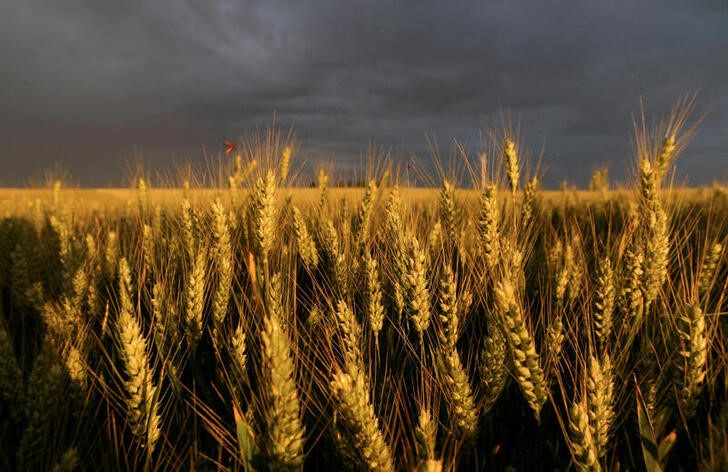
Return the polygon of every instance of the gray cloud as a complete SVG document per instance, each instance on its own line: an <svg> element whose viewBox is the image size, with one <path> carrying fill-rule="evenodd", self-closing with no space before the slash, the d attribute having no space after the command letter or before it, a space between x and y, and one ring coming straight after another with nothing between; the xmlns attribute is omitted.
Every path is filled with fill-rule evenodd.
<svg viewBox="0 0 728 472"><path fill-rule="evenodd" d="M303 141L302 155L310 160L333 156L342 172L357 164L370 136L378 143L427 157L424 132L437 136L444 151L450 137L476 146L481 124L497 125L501 109L520 119L523 136L533 150L546 143L547 184L566 178L583 184L597 163L606 163L619 178L627 167L631 126L630 113L637 112L643 96L648 112L663 113L683 94L700 90L699 110L711 113L678 167L692 184L708 183L728 172L728 85L725 52L728 48L728 5L724 1L616 0L549 2L524 1L464 2L411 1L343 2L316 0L309 2L180 1L132 2L27 0L0 4L0 159L4 163L1 183L19 183L60 159L86 186L121 182L117 174L136 147L154 168L184 158L203 160L203 146L217 153L220 141L270 121L274 109L279 122L294 125Z"/></svg>

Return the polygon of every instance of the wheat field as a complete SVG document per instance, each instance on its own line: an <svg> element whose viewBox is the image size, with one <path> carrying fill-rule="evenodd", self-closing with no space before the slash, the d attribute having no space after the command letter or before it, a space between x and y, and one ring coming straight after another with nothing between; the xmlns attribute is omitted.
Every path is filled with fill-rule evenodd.
<svg viewBox="0 0 728 472"><path fill-rule="evenodd" d="M73 189L58 182L49 189L0 190L0 468L4 470L557 470L726 470L728 466L728 193L724 188L680 189L670 185L673 165L690 137L684 103L663 121L635 126L631 184L621 189L543 191L515 132L492 133L487 152L473 160L462 154L458 171L442 164L431 178L437 188L408 188L391 165L374 161L362 188L337 189L323 169L314 188L296 188L290 135L270 130L244 139L214 188L198 188L191 179L151 189L149 176L136 179L133 189Z"/></svg>

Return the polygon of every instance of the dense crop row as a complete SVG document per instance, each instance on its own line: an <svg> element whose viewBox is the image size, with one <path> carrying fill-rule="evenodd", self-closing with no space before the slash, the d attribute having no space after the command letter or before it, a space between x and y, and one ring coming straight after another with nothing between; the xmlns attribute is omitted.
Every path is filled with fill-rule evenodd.
<svg viewBox="0 0 728 472"><path fill-rule="evenodd" d="M528 177L519 146L509 135L495 137L475 192L459 192L452 175L444 175L430 199L415 200L386 173L372 176L361 196L332 200L325 172L321 172L316 200L294 202L297 190L288 187L289 143L274 133L248 142L226 188L213 199L195 198L195 190L184 189L178 202L157 204L140 179L131 205L91 213L69 203L74 191L60 188L0 221L0 469L216 469L277 470L312 469L527 470L565 469L596 470L725 469L728 465L727 289L728 198L718 190L692 200L664 187L673 159L685 144L680 118L653 132L637 129L635 187L628 193L542 199L535 176Z"/></svg>

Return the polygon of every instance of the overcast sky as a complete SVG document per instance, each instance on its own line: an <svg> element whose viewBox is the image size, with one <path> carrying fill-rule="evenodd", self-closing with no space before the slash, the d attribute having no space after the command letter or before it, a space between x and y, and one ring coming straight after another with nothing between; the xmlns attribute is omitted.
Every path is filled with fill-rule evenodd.
<svg viewBox="0 0 728 472"><path fill-rule="evenodd" d="M584 186L598 163L609 164L611 174L622 179L630 150L631 113L638 112L641 96L649 113L664 114L683 94L700 91L696 110L709 115L678 164L680 172L691 184L705 184L728 175L728 4L727 0L421 1L199 1L13 0L0 2L0 185L23 184L59 161L85 186L126 184L122 170L136 151L153 169L164 169L178 161L204 161L203 149L218 154L223 139L239 136L258 124L269 123L275 109L280 124L293 124L302 142L301 157L315 163L326 157L342 174L358 166L368 140L427 159L424 134L434 135L444 150L453 137L475 147L483 125L496 125L500 109L519 117L526 144L537 151L545 143L546 182L553 185L565 177Z"/></svg>

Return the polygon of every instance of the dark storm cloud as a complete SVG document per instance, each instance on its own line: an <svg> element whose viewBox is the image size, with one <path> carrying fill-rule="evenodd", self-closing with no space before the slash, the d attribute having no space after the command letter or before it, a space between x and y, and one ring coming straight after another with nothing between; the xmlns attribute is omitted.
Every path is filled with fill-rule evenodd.
<svg viewBox="0 0 728 472"><path fill-rule="evenodd" d="M495 125L502 109L519 118L524 136L533 150L546 143L546 163L552 183L565 177L584 183L596 163L608 163L618 176L625 167L629 149L630 113L638 111L641 96L649 112L664 113L679 96L700 89L699 110L711 113L679 166L692 183L705 183L726 174L728 161L728 9L725 2L632 1L616 0L546 2L528 1L462 2L409 1L295 2L173 1L135 2L30 1L0 3L0 157L3 163L2 183L16 183L61 159L86 185L118 183L118 172L135 147L155 168L183 158L202 160L204 146L217 153L220 140L269 121L275 109L279 123L294 124L304 143L303 152L310 161L333 155L343 171L356 164L369 139L426 157L424 133L436 134L443 148L451 137L476 146L481 124Z"/></svg>

